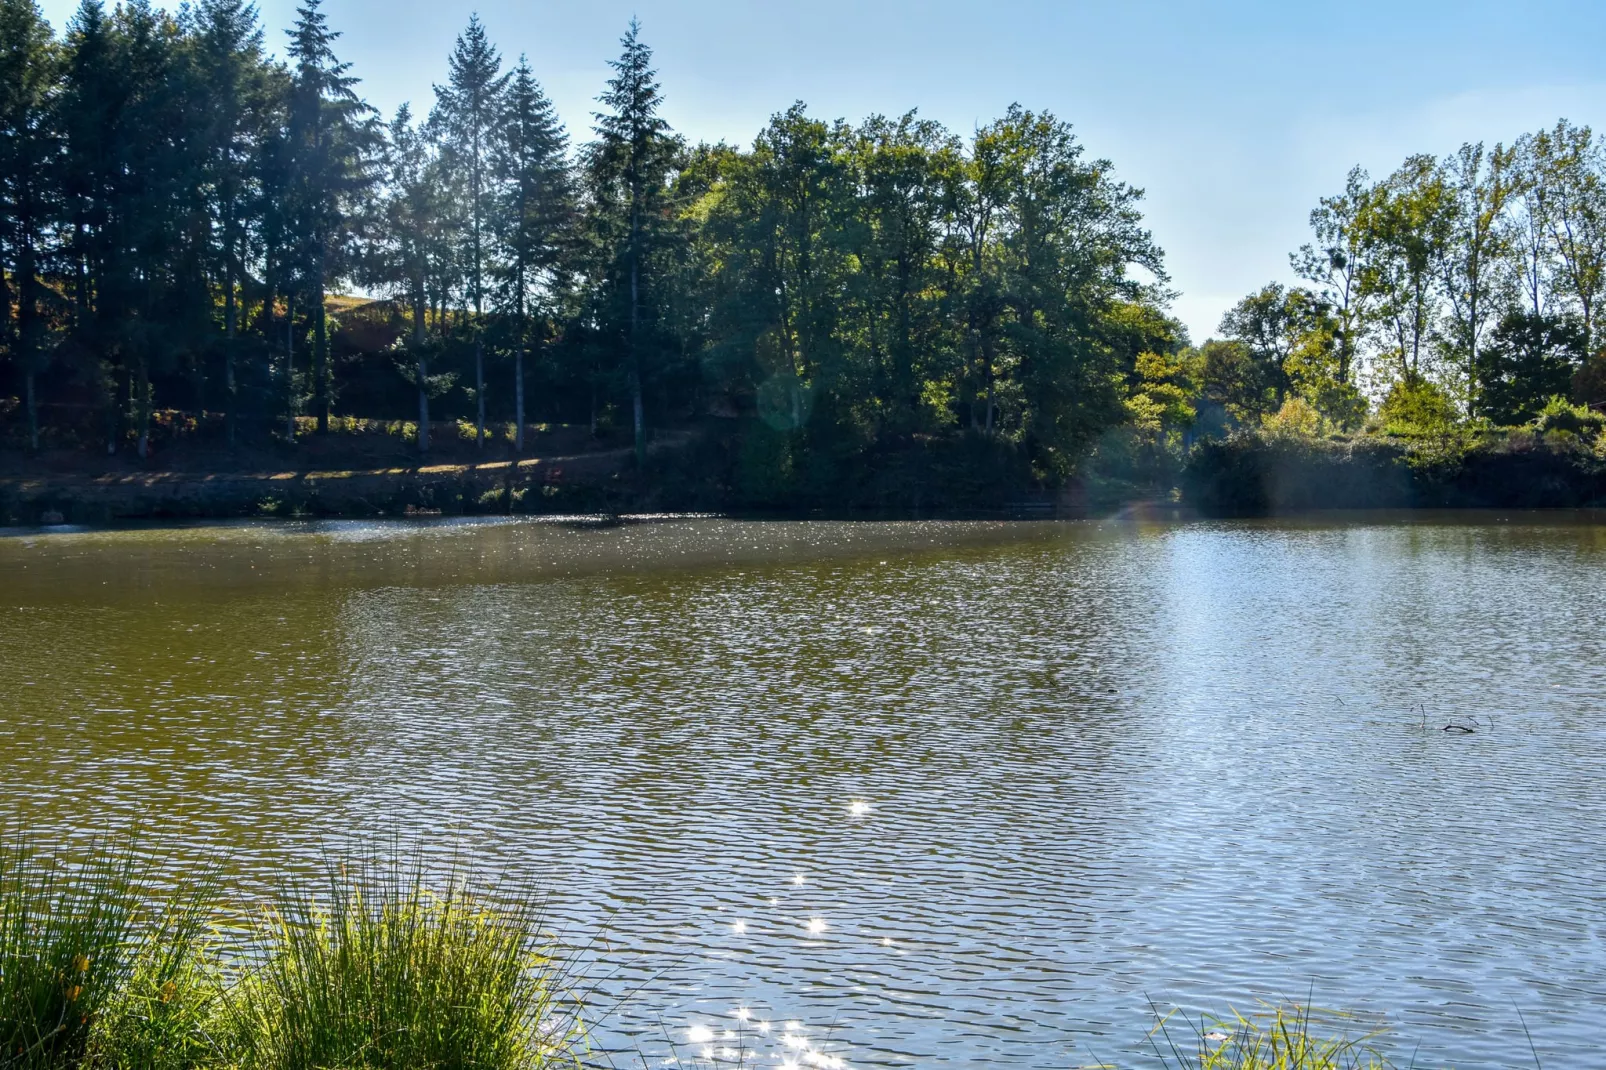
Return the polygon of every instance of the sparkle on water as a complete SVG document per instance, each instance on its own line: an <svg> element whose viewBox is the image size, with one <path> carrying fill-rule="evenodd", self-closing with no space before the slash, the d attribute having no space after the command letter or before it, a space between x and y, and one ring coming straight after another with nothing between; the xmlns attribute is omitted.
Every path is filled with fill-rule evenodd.
<svg viewBox="0 0 1606 1070"><path fill-rule="evenodd" d="M618 527L513 522L248 525L0 536L0 822L78 839L141 818L179 866L223 856L240 897L271 888L285 867L311 870L342 837L420 836L443 866L460 851L546 889L551 923L618 1011L601 1024L598 1053L635 1053L747 1065L1056 1067L1141 1060L1149 1000L1195 1013L1315 991L1322 1004L1390 1018L1406 1061L1471 1070L1532 1063L1518 1008L1546 1065L1589 1065L1606 999L1606 601L1606 528L1588 518L1461 517L1231 524L762 524L712 520Z"/></svg>

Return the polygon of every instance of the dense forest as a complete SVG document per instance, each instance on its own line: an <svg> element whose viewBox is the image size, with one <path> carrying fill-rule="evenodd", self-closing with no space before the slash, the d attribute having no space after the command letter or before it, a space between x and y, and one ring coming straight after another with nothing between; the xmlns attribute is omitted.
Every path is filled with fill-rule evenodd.
<svg viewBox="0 0 1606 1070"><path fill-rule="evenodd" d="M1358 170L1312 214L1313 241L1291 258L1303 286L1268 285L1233 308L1216 339L1195 347L1173 317L1162 253L1141 219L1141 193L1084 150L1064 120L1020 107L962 137L916 114L827 122L797 103L744 146L689 144L666 124L651 51L633 24L577 144L524 59L508 64L476 17L458 38L430 108L381 116L367 103L317 0L303 3L278 59L247 0L202 0L173 14L136 0L112 8L86 0L59 36L31 0L0 0L0 442L14 457L55 450L144 461L169 442L190 441L219 455L378 430L420 457L451 444L487 457L524 453L531 428L561 423L631 447L640 473L655 435L674 429L737 501L821 503L914 478L1009 494L1091 480L1135 489L1171 486L1199 443L1245 434L1435 433L1560 421L1586 435L1606 394L1606 154L1591 131L1564 123L1508 146L1468 146L1444 159L1417 155L1380 182Z"/></svg>

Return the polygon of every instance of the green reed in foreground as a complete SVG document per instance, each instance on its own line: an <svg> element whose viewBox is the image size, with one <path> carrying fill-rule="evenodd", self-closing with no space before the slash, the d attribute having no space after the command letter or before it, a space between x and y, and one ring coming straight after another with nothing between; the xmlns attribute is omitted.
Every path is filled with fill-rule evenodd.
<svg viewBox="0 0 1606 1070"><path fill-rule="evenodd" d="M216 872L192 876L176 897L155 884L132 841L94 845L79 863L64 863L37 853L25 841L0 841L0 1070L536 1070L578 1066L585 1037L540 927L539 903L529 895L479 894L455 866L432 891L421 868L380 863L372 856L329 866L319 886L289 883L240 941L208 926L219 915ZM1174 1016L1162 1016L1149 1037L1156 1054L1170 1070L1387 1070L1389 1063L1369 1045L1377 1036L1330 1040L1314 1027L1308 1006L1288 1005L1263 1015L1201 1022L1179 1044Z"/></svg>
<svg viewBox="0 0 1606 1070"><path fill-rule="evenodd" d="M233 1063L246 1070L319 1070L333 1066L353 1070L522 1070L575 1063L571 1050L578 1037L573 1020L560 1013L554 963L543 951L536 903L528 897L499 898L494 908L472 896L462 878L449 874L439 894L426 887L420 870L404 871L365 860L332 869L322 897L305 888L289 888L259 922L257 965L238 980L222 1000L219 1030Z"/></svg>
<svg viewBox="0 0 1606 1070"><path fill-rule="evenodd" d="M1390 1064L1368 1044L1377 1037L1371 1033L1358 1040L1326 1038L1313 1032L1309 1004L1279 1006L1270 1014L1254 1020L1235 1013L1231 1018L1208 1021L1193 1029L1193 1036L1180 1044L1171 1037L1170 1015L1162 1017L1149 1036L1156 1052L1170 1070L1381 1070L1388 1070Z"/></svg>
<svg viewBox="0 0 1606 1070"><path fill-rule="evenodd" d="M531 1070L575 1063L578 1020L560 1005L559 973L540 936L538 905L527 895L478 899L458 872L448 874L439 893L426 888L421 869L406 871L368 861L330 866L323 887L290 885L260 916L250 939L229 945L208 926L218 910L217 881L205 873L176 898L155 885L131 841L93 846L83 861L69 865L41 855L22 839L0 842L0 1070Z"/></svg>
<svg viewBox="0 0 1606 1070"><path fill-rule="evenodd" d="M85 861L74 866L40 857L28 841L14 838L0 845L0 1068L27 1070L78 1066L84 1061L102 1014L127 986L135 952L133 927L139 901L132 852L96 846Z"/></svg>

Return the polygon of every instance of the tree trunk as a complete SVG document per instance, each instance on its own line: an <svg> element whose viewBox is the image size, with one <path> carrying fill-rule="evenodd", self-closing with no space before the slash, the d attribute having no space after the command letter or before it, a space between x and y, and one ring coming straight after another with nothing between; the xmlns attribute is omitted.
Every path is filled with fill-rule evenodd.
<svg viewBox="0 0 1606 1070"><path fill-rule="evenodd" d="M643 388L638 340L639 314L639 273L636 255L632 249L631 264L631 331L630 346L632 362L631 378L635 455L638 468L645 465L646 449L642 392Z"/></svg>
<svg viewBox="0 0 1606 1070"><path fill-rule="evenodd" d="M483 449L485 437L486 409L484 393L483 352L482 340L479 335L479 323L475 324L476 333L475 364L477 410L476 443L477 449Z"/></svg>
<svg viewBox="0 0 1606 1070"><path fill-rule="evenodd" d="M522 454L524 449L525 429L524 368L525 349L522 337L515 356L515 454Z"/></svg>
<svg viewBox="0 0 1606 1070"><path fill-rule="evenodd" d="M136 417L138 422L137 455L141 461L147 460L149 453L149 440L151 388L147 367L142 360L137 380L138 395L135 404Z"/></svg>
<svg viewBox="0 0 1606 1070"><path fill-rule="evenodd" d="M417 364L417 372L419 381L418 398L419 408L418 443L420 454L428 454L430 447L430 418L429 399L426 386L428 373L427 358L420 354Z"/></svg>
<svg viewBox="0 0 1606 1070"><path fill-rule="evenodd" d="M294 325L293 295L287 297L285 370L286 384L287 418L286 433L289 442L294 443L297 437L296 417L297 413L297 397L295 385L293 357Z"/></svg>
<svg viewBox="0 0 1606 1070"><path fill-rule="evenodd" d="M235 352L237 307L234 281L231 269L227 274L225 300L226 333L225 352L226 437L228 445L232 448L236 442L236 424L237 390L235 367Z"/></svg>
<svg viewBox="0 0 1606 1070"><path fill-rule="evenodd" d="M35 388L35 374L31 368L25 374L25 387L30 447L31 452L38 453L40 446L40 441Z"/></svg>
<svg viewBox="0 0 1606 1070"><path fill-rule="evenodd" d="M118 385L114 383L108 407L108 428L107 451L108 456L114 456L117 451L118 440L121 428L121 414ZM125 382L128 376L125 368L123 375Z"/></svg>
<svg viewBox="0 0 1606 1070"><path fill-rule="evenodd" d="M329 386L329 368L324 295L320 286L314 311L315 327L315 383L317 418L317 431L320 435L327 434L328 430L331 401Z"/></svg>
<svg viewBox="0 0 1606 1070"><path fill-rule="evenodd" d="M418 445L421 454L427 454L430 447L430 418L428 388L428 364L425 349L425 326L424 309L425 299L421 289L415 291L413 303L413 342L417 359L417 377L419 410Z"/></svg>

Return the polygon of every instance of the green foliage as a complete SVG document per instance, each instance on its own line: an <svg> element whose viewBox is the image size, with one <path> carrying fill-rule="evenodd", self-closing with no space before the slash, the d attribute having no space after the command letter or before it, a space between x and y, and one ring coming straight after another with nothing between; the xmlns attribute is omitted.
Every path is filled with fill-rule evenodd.
<svg viewBox="0 0 1606 1070"><path fill-rule="evenodd" d="M1219 341L1211 340L1200 348L1196 356L1200 399L1225 413L1238 426L1252 426L1276 408L1276 394L1272 383L1268 381L1266 364L1256 358L1250 346L1240 341Z"/></svg>
<svg viewBox="0 0 1606 1070"><path fill-rule="evenodd" d="M1499 426L1516 426L1533 420L1551 397L1568 392L1584 339L1576 321L1556 315L1538 315L1519 309L1505 314L1481 352L1478 379L1480 390L1474 411Z"/></svg>
<svg viewBox="0 0 1606 1070"><path fill-rule="evenodd" d="M1534 419L1534 427L1543 432L1561 432L1591 439L1606 429L1606 413L1597 412L1585 406L1571 404L1564 396L1552 396Z"/></svg>
<svg viewBox="0 0 1606 1070"><path fill-rule="evenodd" d="M1602 350L1581 365L1574 375L1571 385L1571 392L1574 402L1597 407L1606 407L1606 350Z"/></svg>
<svg viewBox="0 0 1606 1070"><path fill-rule="evenodd" d="M1328 1038L1315 1033L1310 1008L1301 1006L1281 1006L1269 1014L1248 1018L1236 1013L1227 1019L1207 1020L1192 1028L1193 1036L1179 1041L1172 1038L1174 1015L1168 1015L1157 1024L1150 1037L1156 1053L1167 1070L1361 1070L1386 1070L1391 1064L1370 1044L1378 1038L1374 1032L1352 1041L1346 1037Z"/></svg>
<svg viewBox="0 0 1606 1070"><path fill-rule="evenodd" d="M361 1070L519 1070L575 1064L571 1050L578 1028L558 1002L550 959L539 936L539 906L531 897L478 897L459 874L449 874L438 893L427 888L421 873L363 858L330 869L322 891L291 885L258 924L261 961L226 996L221 1027L240 1070L315 1070L335 1066Z"/></svg>
<svg viewBox="0 0 1606 1070"><path fill-rule="evenodd" d="M96 844L78 865L40 856L27 840L10 838L0 845L0 1065L10 1070L49 1070L79 1066L86 1057L97 1025L124 989L134 968L134 930L139 888L132 849Z"/></svg>
<svg viewBox="0 0 1606 1070"><path fill-rule="evenodd" d="M1266 418L1261 425L1262 433L1269 438L1312 438L1331 431L1331 425L1314 406L1301 397L1290 397L1277 412Z"/></svg>
<svg viewBox="0 0 1606 1070"><path fill-rule="evenodd" d="M1378 416L1386 433L1409 436L1443 434L1456 429L1461 423L1460 415L1448 394L1439 385L1424 379L1402 379L1392 387L1380 407Z"/></svg>
<svg viewBox="0 0 1606 1070"><path fill-rule="evenodd" d="M1311 214L1312 241L1291 260L1300 284L1268 283L1226 313L1219 337L1194 348L1169 314L1163 257L1140 212L1143 194L1090 154L1061 118L1017 106L964 138L915 113L823 122L800 103L773 117L750 145L689 145L669 127L651 49L632 22L603 92L591 142L572 151L562 122L524 59L510 73L477 17L457 39L427 123L405 109L381 127L317 0L299 5L284 63L271 57L253 7L241 0L206 0L171 15L153 4L85 5L59 39L28 0L0 0L0 393L7 440L151 449L191 425L288 445L353 418L411 424L425 452L431 428L513 422L512 450L522 451L527 404L538 398L538 418L632 432L643 493L649 425L698 426L724 450L698 484L778 507L883 494L893 481L971 469L930 460L965 455L976 435L1002 447L1038 494L1100 470L1167 479L1193 442L1263 425L1276 438L1357 430L1386 390L1376 426L1417 440L1412 457L1436 465L1470 449L1469 428L1531 422L1553 395L1606 403L1600 310L1606 291L1606 148L1591 130L1563 122L1506 146L1469 144L1442 158L1416 154L1379 182L1358 169ZM349 284L385 290L394 300L362 303L330 294ZM86 396L97 411L66 419Z"/></svg>
<svg viewBox="0 0 1606 1070"><path fill-rule="evenodd" d="M204 940L217 889L213 873L196 874L155 919L145 926L133 949L131 967L121 988L114 994L95 1026L90 1064L110 1070L190 1070L214 1065L220 1060L212 1031L222 990L218 969Z"/></svg>
<svg viewBox="0 0 1606 1070"><path fill-rule="evenodd" d="M169 1070L208 1065L213 1055L205 1028L214 1007L215 982L206 964L201 942L216 888L211 871L193 872L183 892L160 892L137 860L135 840L127 838L91 844L80 862L42 857L26 839L8 839L0 848L0 1065L11 1070L48 1070L94 1065L112 1070Z"/></svg>

